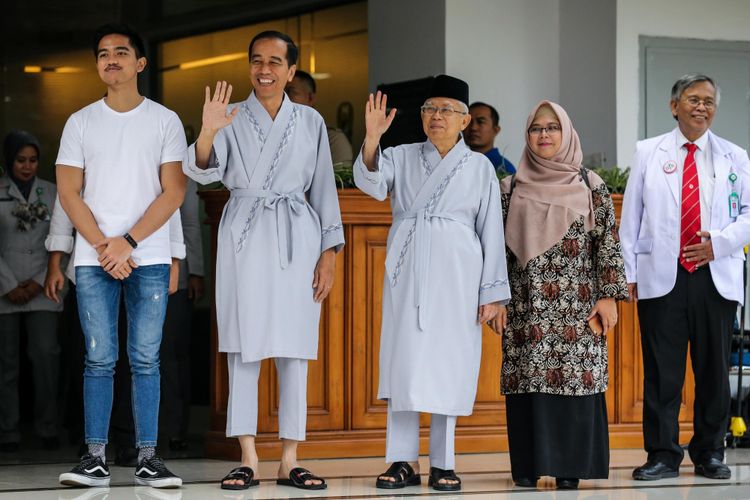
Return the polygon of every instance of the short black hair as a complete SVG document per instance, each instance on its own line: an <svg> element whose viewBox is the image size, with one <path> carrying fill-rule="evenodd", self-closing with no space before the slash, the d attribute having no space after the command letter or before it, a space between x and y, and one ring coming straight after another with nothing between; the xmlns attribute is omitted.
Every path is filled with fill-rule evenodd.
<svg viewBox="0 0 750 500"><path fill-rule="evenodd" d="M490 112L493 126L499 126L499 114L497 110L492 106L484 102L476 101L469 106L469 111L473 108L483 106L488 108Z"/></svg>
<svg viewBox="0 0 750 500"><path fill-rule="evenodd" d="M316 94L316 83L314 79L308 72L301 70L296 70L294 76L295 78L299 78L307 84L312 92Z"/></svg>
<svg viewBox="0 0 750 500"><path fill-rule="evenodd" d="M124 36L128 38L130 44L135 51L136 58L138 59L145 56L145 46L142 37L134 30L125 24L117 23L108 23L97 28L93 40L92 47L95 58L98 57L99 44L104 37L112 34L116 34Z"/></svg>
<svg viewBox="0 0 750 500"><path fill-rule="evenodd" d="M286 43L287 47L286 59L290 67L296 64L299 50L291 38L287 35L281 32L273 30L267 30L269 31L264 31L254 36L249 45L248 50L248 58L251 59L253 46L256 41L264 39L278 39Z"/></svg>

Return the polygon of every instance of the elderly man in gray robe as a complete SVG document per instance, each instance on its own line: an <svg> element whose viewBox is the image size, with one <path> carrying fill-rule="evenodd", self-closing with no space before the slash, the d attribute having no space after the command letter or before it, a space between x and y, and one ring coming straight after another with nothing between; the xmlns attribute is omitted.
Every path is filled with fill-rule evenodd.
<svg viewBox="0 0 750 500"><path fill-rule="evenodd" d="M219 226L216 271L216 304L220 351L228 353L229 393L226 435L238 437L242 450L241 466L232 470L222 481L221 488L236 490L255 486L258 459L255 448L258 408L258 380L261 360L274 357L280 384L279 435L282 440L282 454L277 483L304 489L325 489L325 481L297 464L297 442L305 439L306 421L307 362L317 357L320 304L332 288L336 253L343 246L344 237L325 123L319 113L310 107L293 103L284 92L285 85L293 78L298 49L287 35L269 30L255 36L249 46L250 77L253 90L246 101L229 105L232 86L219 81L212 97L207 86L201 133L189 150L185 173L202 184L221 181L231 192Z"/></svg>
<svg viewBox="0 0 750 500"><path fill-rule="evenodd" d="M460 134L469 124L467 83L443 74L435 78L428 98L420 110L427 142L403 145L380 151L379 141L394 119L396 110L386 113L387 97L379 92L366 105L366 139L354 166L354 181L362 191L381 201L389 194L394 220L388 236L383 293L378 397L388 401L386 461L393 464L375 481L378 488L392 489L419 484L419 412L431 413L429 486L440 491L459 491L461 482L454 472L454 436L456 417L472 414L480 365L482 337L481 326L486 323L499 333L506 325L505 303L510 299L499 186L493 166L484 155L470 151Z"/></svg>

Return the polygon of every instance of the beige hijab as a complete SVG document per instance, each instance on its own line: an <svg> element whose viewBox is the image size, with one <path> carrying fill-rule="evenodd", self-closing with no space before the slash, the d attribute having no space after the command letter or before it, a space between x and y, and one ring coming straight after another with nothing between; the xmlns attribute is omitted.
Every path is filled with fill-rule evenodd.
<svg viewBox="0 0 750 500"><path fill-rule="evenodd" d="M541 107L550 107L558 117L562 130L562 139L559 151L548 161L536 155L529 146L529 135L526 133L526 146L515 179L515 184L509 206L505 229L505 242L524 268L531 259L547 251L564 237L572 223L582 216L585 230L590 231L595 225L595 221L591 190L582 180L580 171L583 155L579 138L565 110L557 104L549 101L541 101L532 111L527 120L526 129L530 127ZM592 189L603 182L596 176L592 176Z"/></svg>

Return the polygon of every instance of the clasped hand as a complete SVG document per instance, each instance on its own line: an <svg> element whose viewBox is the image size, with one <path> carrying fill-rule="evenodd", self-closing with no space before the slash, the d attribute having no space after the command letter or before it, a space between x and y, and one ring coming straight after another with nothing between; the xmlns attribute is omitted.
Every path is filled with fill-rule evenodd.
<svg viewBox="0 0 750 500"><path fill-rule="evenodd" d="M114 278L120 280L127 278L137 266L131 256L133 248L123 236L105 238L93 246L99 254L98 259L103 269Z"/></svg>

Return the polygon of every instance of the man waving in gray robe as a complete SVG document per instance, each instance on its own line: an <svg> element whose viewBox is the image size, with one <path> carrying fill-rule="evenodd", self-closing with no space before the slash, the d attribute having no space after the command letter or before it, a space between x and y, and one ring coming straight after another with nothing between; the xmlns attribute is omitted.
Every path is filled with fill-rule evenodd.
<svg viewBox="0 0 750 500"><path fill-rule="evenodd" d="M258 459L255 447L258 410L258 381L261 359L274 358L280 382L279 435L282 440L282 455L278 483L304 489L325 489L325 482L297 464L297 442L305 439L306 419L307 361L317 357L320 304L332 288L336 253L343 246L344 237L325 124L319 113L310 107L292 103L283 91L286 84L293 78L298 51L292 40L282 32L266 31L255 36L249 46L250 74L253 91L245 101L230 105L231 85L219 82L212 98L207 87L199 139L189 148L185 174L202 183L221 181L231 192L219 226L216 271L216 302L220 352L226 352L229 366L229 397L227 413L227 435L238 437L242 450L242 463L222 480L221 488L236 490L255 486Z"/></svg>
<svg viewBox="0 0 750 500"><path fill-rule="evenodd" d="M505 305L511 296L507 276L499 184L493 166L484 155L470 151L460 134L469 124L467 83L446 75L436 76L429 96L420 110L427 142L403 145L380 151L379 140L395 118L395 109L386 115L386 96L379 93L366 104L366 139L354 166L354 180L361 190L381 201L389 194L394 220L388 236L380 347L379 384L378 398L388 400L386 461L393 464L376 482L377 487L389 489L420 484L418 469L419 433L419 412L431 413L429 486L441 491L460 490L460 480L454 473L454 433L457 416L472 414L480 365L482 340L481 325L486 323L499 333L506 323Z"/></svg>

